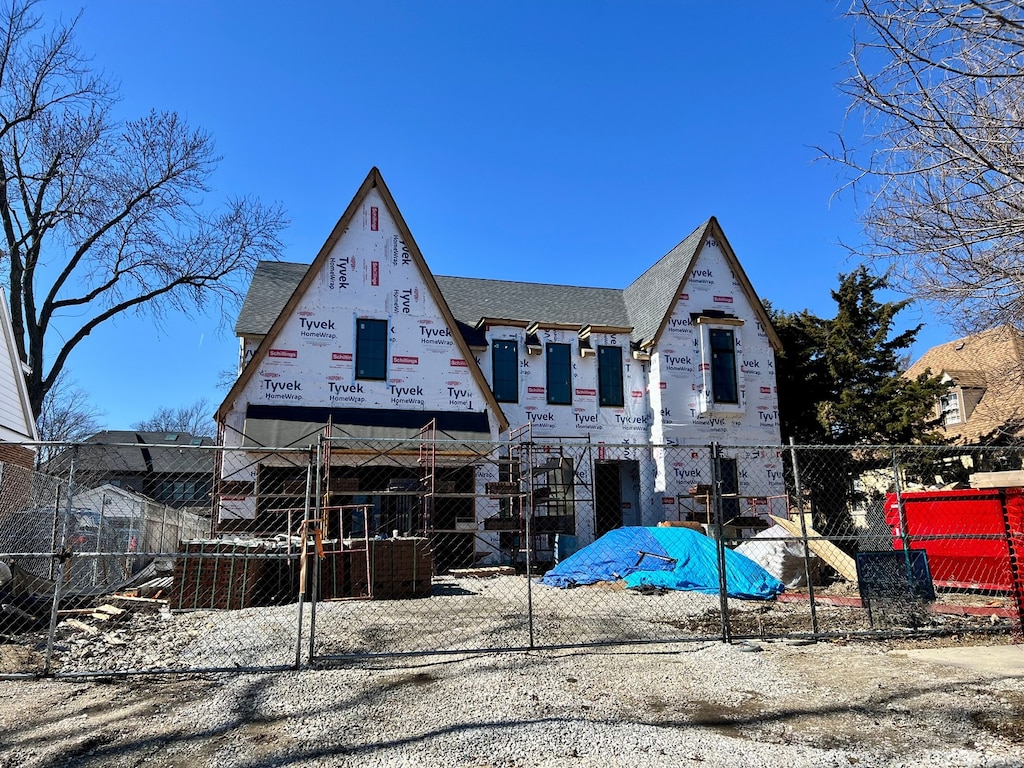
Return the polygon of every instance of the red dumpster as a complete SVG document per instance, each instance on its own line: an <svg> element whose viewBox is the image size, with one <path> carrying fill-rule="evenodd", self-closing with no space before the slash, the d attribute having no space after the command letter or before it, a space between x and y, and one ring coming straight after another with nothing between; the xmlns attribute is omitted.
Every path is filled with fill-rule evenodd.
<svg viewBox="0 0 1024 768"><path fill-rule="evenodd" d="M926 550L934 584L941 587L1010 591L1015 588L1010 565L1007 526L1014 537L1017 555L1024 553L1020 548L1024 517L1024 491L1020 488L996 488L902 492L905 526L910 548ZM894 549L903 549L904 540L896 494L887 494L885 508L886 521L892 531Z"/></svg>

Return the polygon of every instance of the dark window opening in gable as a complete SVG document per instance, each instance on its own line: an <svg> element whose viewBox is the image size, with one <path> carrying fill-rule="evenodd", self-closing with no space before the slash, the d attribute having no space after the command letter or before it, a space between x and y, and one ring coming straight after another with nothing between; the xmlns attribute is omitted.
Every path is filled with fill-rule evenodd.
<svg viewBox="0 0 1024 768"><path fill-rule="evenodd" d="M548 404L567 405L572 404L572 375L571 348L569 344L550 343L546 345L547 399Z"/></svg>
<svg viewBox="0 0 1024 768"><path fill-rule="evenodd" d="M712 394L714 403L729 404L739 404L734 331L726 329L712 329L708 330L711 352Z"/></svg>
<svg viewBox="0 0 1024 768"><path fill-rule="evenodd" d="M599 405L604 406L612 406L621 407L624 403L623 380L622 348L617 346L598 346L598 373Z"/></svg>
<svg viewBox="0 0 1024 768"><path fill-rule="evenodd" d="M361 318L357 320L356 350L356 379L385 380L387 375L388 324L386 320L365 319Z"/></svg>
<svg viewBox="0 0 1024 768"><path fill-rule="evenodd" d="M518 349L516 340L493 340L492 345L492 388L495 398L499 402L518 403Z"/></svg>

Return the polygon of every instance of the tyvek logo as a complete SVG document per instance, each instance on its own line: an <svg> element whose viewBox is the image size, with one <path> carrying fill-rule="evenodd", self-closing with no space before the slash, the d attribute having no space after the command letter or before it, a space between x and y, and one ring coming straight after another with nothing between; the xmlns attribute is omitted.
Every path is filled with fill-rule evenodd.
<svg viewBox="0 0 1024 768"><path fill-rule="evenodd" d="M690 467L686 465L678 464L673 464L673 473L677 479L684 480L699 480L702 476L700 468Z"/></svg>
<svg viewBox="0 0 1024 768"><path fill-rule="evenodd" d="M338 338L335 332L335 325L333 320L313 320L307 317L300 317L300 335L305 338L316 339L333 339Z"/></svg>
<svg viewBox="0 0 1024 768"><path fill-rule="evenodd" d="M678 371L693 370L693 362L690 356L674 354L674 350L666 350L664 357L667 370Z"/></svg>
<svg viewBox="0 0 1024 768"><path fill-rule="evenodd" d="M392 394L397 397L410 396L423 396L423 391L422 386L403 387L395 385L391 385L390 388Z"/></svg>
<svg viewBox="0 0 1024 768"><path fill-rule="evenodd" d="M411 263L411 255L407 246L399 237L395 236L393 240L392 257L392 266L404 266Z"/></svg>
<svg viewBox="0 0 1024 768"><path fill-rule="evenodd" d="M437 337L451 337L451 331L447 328L440 328L436 329L428 327L425 325L421 325L421 336L424 336L428 338Z"/></svg>
<svg viewBox="0 0 1024 768"><path fill-rule="evenodd" d="M472 395L472 391L461 387L448 385L447 390L450 407L472 410L473 406Z"/></svg>
<svg viewBox="0 0 1024 768"><path fill-rule="evenodd" d="M419 295L419 291L417 287L411 287L413 288L397 289L393 292L393 310L395 313L408 314L412 314L412 301L418 301Z"/></svg>
<svg viewBox="0 0 1024 768"><path fill-rule="evenodd" d="M329 290L342 289L347 289L349 286L349 270L355 268L356 260L354 256L347 258L330 257L328 266L329 270L328 284Z"/></svg>
<svg viewBox="0 0 1024 768"><path fill-rule="evenodd" d="M694 269L691 273L689 281L691 284L698 285L710 285L714 284L714 272L710 269Z"/></svg>
<svg viewBox="0 0 1024 768"><path fill-rule="evenodd" d="M277 381L270 379L263 379L264 390L264 394L268 399L279 400L301 401L303 399L301 382L296 380L288 381Z"/></svg>

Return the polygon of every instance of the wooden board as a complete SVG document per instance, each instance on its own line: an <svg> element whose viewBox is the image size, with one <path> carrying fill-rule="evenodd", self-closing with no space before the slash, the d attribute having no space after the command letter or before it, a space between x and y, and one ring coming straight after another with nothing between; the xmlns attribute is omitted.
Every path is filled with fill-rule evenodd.
<svg viewBox="0 0 1024 768"><path fill-rule="evenodd" d="M857 579L856 563L854 559L825 538L814 529L807 525L806 530L808 548L827 564L833 568L842 576L849 581L856 583ZM802 539L801 527L792 521L772 515L770 515L771 519L792 535Z"/></svg>

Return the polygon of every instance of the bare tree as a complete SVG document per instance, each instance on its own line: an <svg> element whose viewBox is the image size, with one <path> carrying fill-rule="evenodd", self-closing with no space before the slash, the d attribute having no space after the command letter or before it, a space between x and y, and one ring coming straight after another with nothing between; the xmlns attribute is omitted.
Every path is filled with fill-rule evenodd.
<svg viewBox="0 0 1024 768"><path fill-rule="evenodd" d="M43 399L42 407L35 421L40 440L51 442L80 442L91 436L103 428L101 422L105 414L91 402L88 393L77 385L64 370L56 376L55 381ZM59 445L43 445L36 451L36 461L37 467L45 463L64 448Z"/></svg>
<svg viewBox="0 0 1024 768"><path fill-rule="evenodd" d="M850 75L840 86L852 102L840 150L825 154L853 171L850 184L868 196L862 214L868 244L857 250L888 270L892 280L913 295L942 304L965 332L1005 323L1024 328L1024 15L1024 3L1012 0L855 0L850 10L855 32Z"/></svg>
<svg viewBox="0 0 1024 768"><path fill-rule="evenodd" d="M278 234L285 223L281 210L244 198L231 200L215 211L206 208L203 196L218 159L210 135L190 127L174 112L157 112L126 122L115 119L112 109L117 94L111 83L93 72L74 42L74 22L46 29L33 0L0 0L0 161L0 249L9 269L9 301L20 355L29 364L28 390L36 414L73 351L99 324L128 311L146 313L159 322L166 312L203 310L208 306L236 305L257 260L279 254Z"/></svg>
<svg viewBox="0 0 1024 768"><path fill-rule="evenodd" d="M185 433L196 436L214 437L213 407L206 398L201 398L190 405L173 408L169 407L161 407L148 419L132 423L132 429L151 432Z"/></svg>

